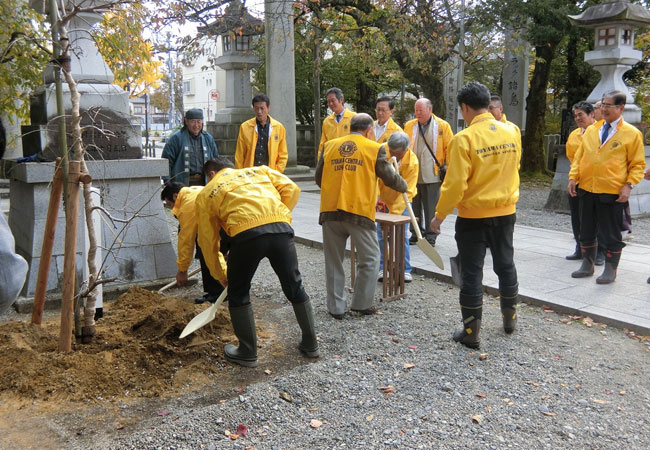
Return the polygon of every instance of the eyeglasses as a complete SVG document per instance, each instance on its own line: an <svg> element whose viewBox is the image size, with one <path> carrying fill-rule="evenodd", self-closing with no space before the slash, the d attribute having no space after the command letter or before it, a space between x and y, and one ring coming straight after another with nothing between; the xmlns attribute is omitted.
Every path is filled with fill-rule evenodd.
<svg viewBox="0 0 650 450"><path fill-rule="evenodd" d="M377 108L376 108L375 111L379 113L383 113L391 111L389 110L391 109Z"/></svg>
<svg viewBox="0 0 650 450"><path fill-rule="evenodd" d="M189 124L196 125L201 125L203 121L202 119L185 119L187 120Z"/></svg>
<svg viewBox="0 0 650 450"><path fill-rule="evenodd" d="M619 105L605 103L601 103L601 107L604 108L608 108L621 106Z"/></svg>

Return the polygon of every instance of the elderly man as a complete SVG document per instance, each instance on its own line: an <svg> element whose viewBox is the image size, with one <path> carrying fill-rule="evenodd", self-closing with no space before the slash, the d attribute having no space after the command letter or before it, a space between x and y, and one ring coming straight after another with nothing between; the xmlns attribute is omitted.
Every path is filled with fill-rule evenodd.
<svg viewBox="0 0 650 450"><path fill-rule="evenodd" d="M606 250L605 267L603 273L595 280L599 284L608 284L614 282L624 243L621 235L623 212L626 203L634 186L642 180L645 163L645 157L642 133L637 128L625 122L622 116L626 101L626 94L620 91L611 91L603 95L601 105L604 121L601 127L595 125L587 128L575 156L569 175L568 192L573 197L578 196L580 203L580 244L583 257L581 267L571 275L576 278L593 276L597 248L596 231L603 237Z"/></svg>
<svg viewBox="0 0 650 450"><path fill-rule="evenodd" d="M251 282L261 260L267 257L280 282L284 293L291 303L303 337L298 347L303 355L310 358L320 357L314 324L313 310L309 297L303 288L291 226L291 212L298 200L300 189L288 177L266 166L236 169L227 158L221 157L205 163L204 170L210 182L199 194L196 201L199 224L199 244L204 251L207 263L213 276L228 286L229 311L234 332L239 341L239 346L229 344L225 346L224 353L227 360L246 367L257 367L257 339L254 316L250 299ZM228 240L228 265L227 270L220 250L222 237Z"/></svg>
<svg viewBox="0 0 650 450"><path fill-rule="evenodd" d="M264 165L283 173L288 159L288 153L285 136L286 132L284 127L281 123L269 116L270 106L270 98L264 94L259 94L252 98L253 109L255 113L255 117L241 124L238 137L235 155L235 165L236 169Z"/></svg>
<svg viewBox="0 0 650 450"><path fill-rule="evenodd" d="M168 180L161 193L161 198L171 210L172 214L176 217L179 223L177 250L177 270L176 278L178 285L182 286L188 281L188 270L195 250L198 228L196 205L196 198L203 188L202 186L185 187L180 183ZM223 290L223 286L211 276L200 248L196 245L196 256L200 262L201 272L204 292L203 296L194 300L197 305L208 301L214 304Z"/></svg>
<svg viewBox="0 0 650 450"><path fill-rule="evenodd" d="M377 308L373 306L376 283L375 279L379 264L379 247L376 235L375 212L378 191L376 179L381 178L387 187L405 193L408 185L394 170L386 157L385 146L371 140L373 121L368 114L362 113L353 117L350 124L351 134L326 143L316 168L315 181L321 188L321 197L319 223L322 224L328 311L335 319L342 320L346 312L345 277L343 262L347 237L352 238L358 251L357 274L351 306L352 310L363 315L377 314Z"/></svg>
<svg viewBox="0 0 650 450"><path fill-rule="evenodd" d="M397 161L399 169L399 174L407 183L407 192L408 201L411 202L417 191L416 187L419 169L419 163L417 158L413 152L409 148L409 138L407 134L402 131L395 131L390 137L387 142L389 153L389 157L395 157ZM389 213L409 216L408 210L403 195L392 189L387 187L382 180L379 180L379 195L380 201L386 205ZM408 237L409 233L409 223L405 227L404 252L405 261L404 276L404 282L412 282L410 258L410 245ZM383 280L383 261L384 257L383 252L383 234L380 226L378 224L377 229L377 236L380 243L380 265L378 278L379 282Z"/></svg>
<svg viewBox="0 0 650 450"><path fill-rule="evenodd" d="M392 134L398 131L402 131L402 128L393 121L392 117L395 105L395 102L392 98L384 96L386 97L380 97L376 102L376 106L375 110L377 119L374 124L373 131L373 140L379 143L386 143Z"/></svg>
<svg viewBox="0 0 650 450"><path fill-rule="evenodd" d="M491 95L490 99L490 103L488 109L495 119L503 123L508 124L516 128L516 129L520 134L520 130L518 126L512 122L508 121L506 116L503 112L503 108L502 101L501 97L497 95Z"/></svg>
<svg viewBox="0 0 650 450"><path fill-rule="evenodd" d="M488 111L490 96L488 88L480 83L472 82L460 89L457 97L464 121L470 125L454 137L449 146L449 171L443 184L441 196L436 209L436 217L430 224L434 232L439 233L441 224L454 208L459 209L455 225L455 237L460 255L462 280L459 299L461 308L463 328L453 334L453 339L470 348L479 348L480 343L479 334L482 319L483 289L482 282L484 260L488 246L492 255L494 272L498 275L501 308L504 332L513 333L516 323L516 306L518 295L518 279L513 257L513 238L516 203L519 197L519 169L521 154L521 145L519 135L512 127L497 121Z"/></svg>
<svg viewBox="0 0 650 450"><path fill-rule="evenodd" d="M435 208L440 195L441 177L441 169L446 165L447 157L447 148L453 136L451 128L447 122L432 113L432 104L430 100L425 98L421 98L415 102L415 113L416 119L407 122L403 129L411 139L411 148L416 155L420 164L417 185L417 194L413 199L413 210L416 217L420 218L419 226L422 234L428 242L435 246L437 235L426 226L434 217ZM412 230L410 241L414 245L417 241L417 237Z"/></svg>
<svg viewBox="0 0 650 450"><path fill-rule="evenodd" d="M218 155L217 147L211 135L203 130L203 111L199 109L191 109L186 112L184 120L184 126L170 137L163 150L162 157L169 160L169 179L179 182L187 186L205 185L205 179L202 172L203 164Z"/></svg>
<svg viewBox="0 0 650 450"><path fill-rule="evenodd" d="M323 120L322 126L321 137L319 145L319 157L323 150L323 145L330 140L350 134L350 119L354 117L355 113L345 108L344 103L344 96L342 90L336 87L332 87L326 92L326 96L328 108L332 111L332 114Z"/></svg>

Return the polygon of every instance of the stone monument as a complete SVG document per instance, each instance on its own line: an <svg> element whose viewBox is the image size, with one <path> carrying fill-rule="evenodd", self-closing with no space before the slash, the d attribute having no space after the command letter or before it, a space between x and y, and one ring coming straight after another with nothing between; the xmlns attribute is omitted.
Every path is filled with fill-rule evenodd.
<svg viewBox="0 0 650 450"><path fill-rule="evenodd" d="M263 33L264 26L261 20L253 17L239 1L235 0L228 5L222 17L207 26L199 28L198 32L213 36L222 36L222 55L215 60L216 64L226 71L226 107L218 111L214 122L206 123L206 129L214 138L220 155L227 155L234 158L238 133L241 124L254 116L251 104L252 94L250 79L250 70L258 66L261 62L252 52L255 38Z"/></svg>
<svg viewBox="0 0 650 450"><path fill-rule="evenodd" d="M104 263L103 278L117 278L116 283L129 283L171 277L176 273L175 256L164 210L159 199L160 177L168 174L168 161L161 159L142 159L140 131L132 128L128 111L128 94L112 83L114 77L88 35L89 28L102 17L96 12L82 12L68 24L72 58L71 69L81 95L82 126L88 126L84 132L83 141L89 152L86 158L93 185L100 188L102 208L113 217L129 223L113 222L104 215L100 243ZM29 272L22 295L30 297L34 294L40 259L51 182L54 171L54 163L35 163L13 164L7 172L11 182L9 224L16 239L16 250L30 263ZM44 85L35 91L30 113L33 122L32 135L23 140L25 156L39 152L45 160L58 156L56 103L53 71L50 67L44 74ZM62 278L65 222L63 208L59 212L47 291L59 291ZM77 241L77 271L81 274L83 265L84 239L80 237ZM69 0L68 7L83 1L85 8L106 5L106 1L90 0ZM85 224L84 209L79 205L78 235L82 237ZM69 91L64 83L65 115L69 116L71 107Z"/></svg>
<svg viewBox="0 0 650 450"><path fill-rule="evenodd" d="M515 35L514 31L508 31L505 36L506 48L504 55L503 82L502 87L502 96L503 111L506 115L507 119L517 125L523 133L526 125L526 99L528 92L529 58L529 44L525 41Z"/></svg>

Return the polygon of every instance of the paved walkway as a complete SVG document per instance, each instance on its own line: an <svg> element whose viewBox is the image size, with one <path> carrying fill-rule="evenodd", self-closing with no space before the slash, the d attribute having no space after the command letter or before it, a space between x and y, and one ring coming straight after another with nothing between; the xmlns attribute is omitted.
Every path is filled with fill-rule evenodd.
<svg viewBox="0 0 650 450"><path fill-rule="evenodd" d="M632 240L624 249L618 271L616 282L610 285L597 285L595 279L602 271L602 267L597 267L594 277L579 279L571 278L570 273L579 267L580 262L565 260L564 256L570 253L575 245L572 234L516 225L514 234L515 260L518 272L520 291L523 300L540 305L547 305L557 311L588 316L595 320L629 329L641 334L650 335L650 286L646 281L650 275L650 246L635 244ZM293 224L298 242L318 246L322 246L322 233L318 221L320 195L315 184L304 181L298 181L302 191L300 200L293 214ZM411 262L414 273L425 274L451 283L451 276L448 264L449 258L457 253L454 237L455 216L449 216L442 226L442 234L437 238L436 248L445 262L445 270L440 270L415 246L411 246ZM492 262L490 256L485 260L484 284L488 292L498 294L498 280L492 269Z"/></svg>

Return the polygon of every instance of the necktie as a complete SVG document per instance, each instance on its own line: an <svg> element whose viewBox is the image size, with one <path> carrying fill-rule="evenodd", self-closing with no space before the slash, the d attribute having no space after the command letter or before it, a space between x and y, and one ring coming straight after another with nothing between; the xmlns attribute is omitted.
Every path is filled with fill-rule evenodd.
<svg viewBox="0 0 650 450"><path fill-rule="evenodd" d="M340 123L343 114L341 113L337 114L336 115L336 122L339 123Z"/></svg>
<svg viewBox="0 0 650 450"><path fill-rule="evenodd" d="M609 123L605 122L602 129L601 140L601 144L604 144L608 136L609 131L611 127L611 126Z"/></svg>

